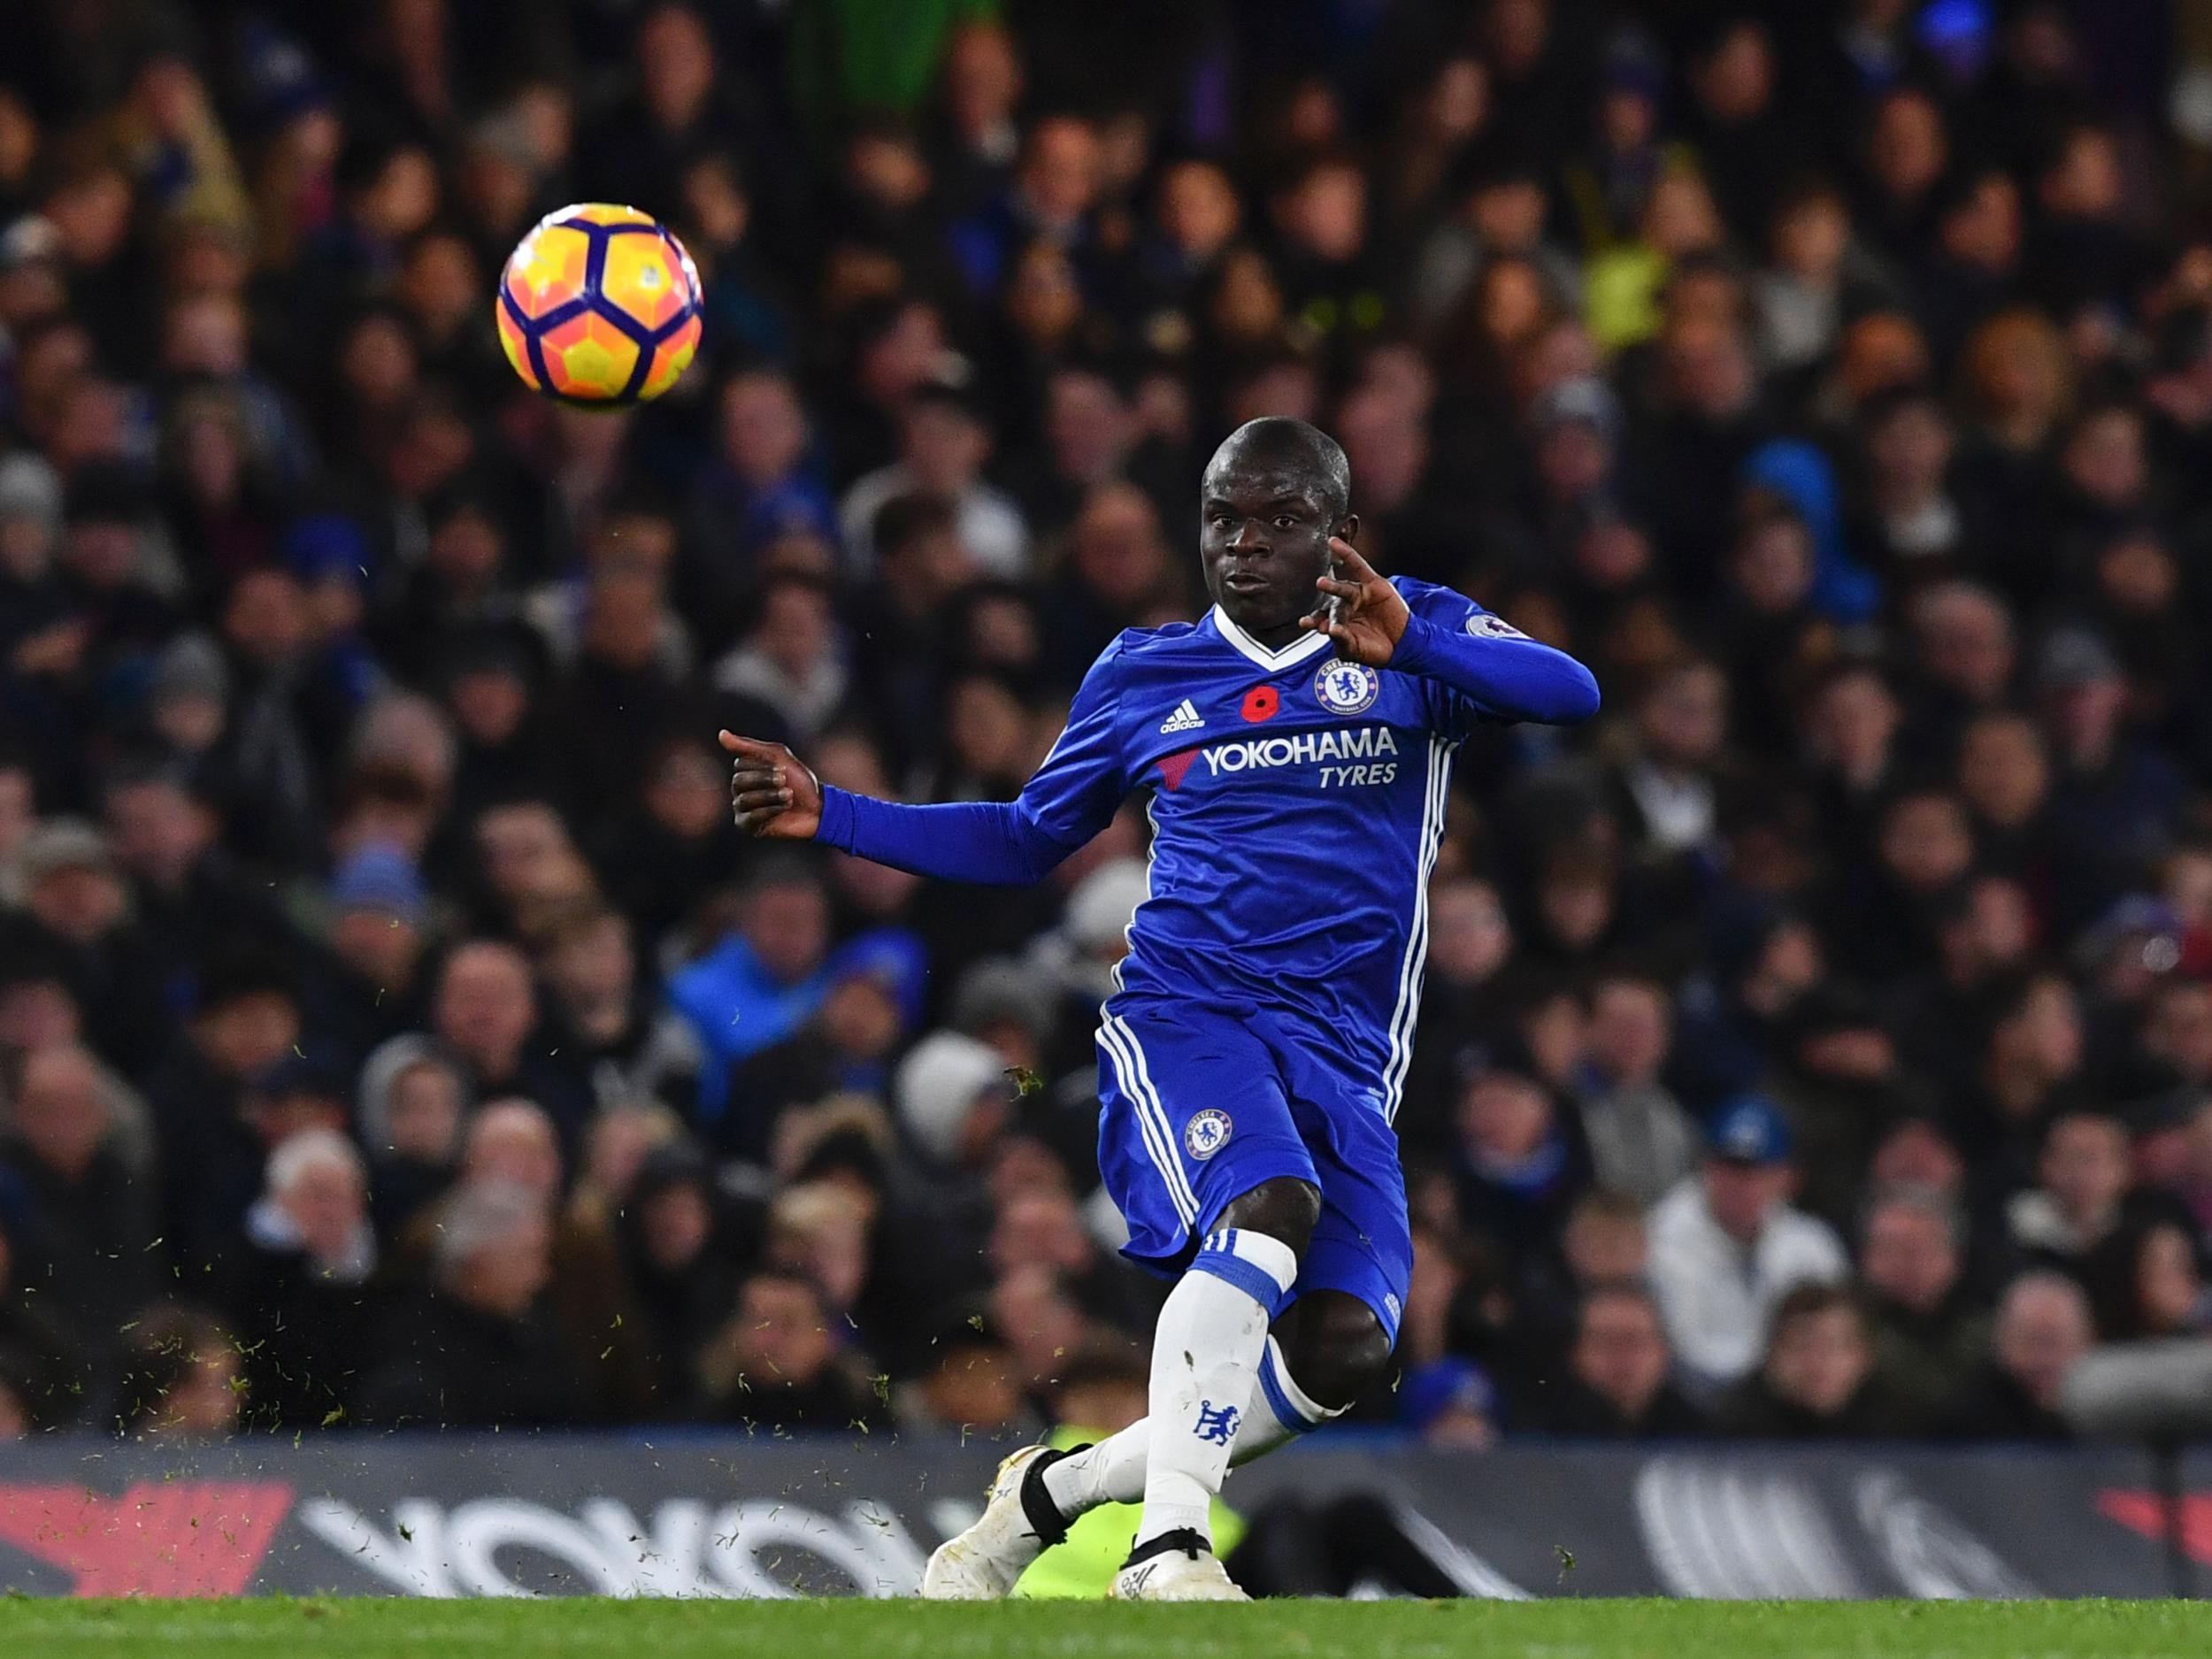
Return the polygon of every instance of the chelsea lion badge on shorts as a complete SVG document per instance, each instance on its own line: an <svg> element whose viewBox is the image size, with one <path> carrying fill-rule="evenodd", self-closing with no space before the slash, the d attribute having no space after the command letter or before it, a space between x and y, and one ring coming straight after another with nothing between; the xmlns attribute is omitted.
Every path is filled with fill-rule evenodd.
<svg viewBox="0 0 2212 1659"><path fill-rule="evenodd" d="M1322 665L1314 680L1314 693L1324 707L1341 716L1361 713L1375 703L1379 692L1379 680L1375 669L1364 664L1333 659Z"/></svg>
<svg viewBox="0 0 2212 1659"><path fill-rule="evenodd" d="M1229 1114L1218 1109L1207 1108L1193 1115L1187 1124L1184 1137L1187 1152L1193 1160L1202 1162L1208 1160L1225 1145L1232 1133L1233 1123Z"/></svg>

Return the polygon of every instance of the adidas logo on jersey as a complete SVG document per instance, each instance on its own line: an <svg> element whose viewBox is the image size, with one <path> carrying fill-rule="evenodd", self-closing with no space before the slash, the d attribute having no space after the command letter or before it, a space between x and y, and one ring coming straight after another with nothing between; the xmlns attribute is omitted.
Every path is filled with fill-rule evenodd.
<svg viewBox="0 0 2212 1659"><path fill-rule="evenodd" d="M1163 733L1171 733L1198 729L1205 725L1190 699L1187 698L1180 702L1157 729Z"/></svg>

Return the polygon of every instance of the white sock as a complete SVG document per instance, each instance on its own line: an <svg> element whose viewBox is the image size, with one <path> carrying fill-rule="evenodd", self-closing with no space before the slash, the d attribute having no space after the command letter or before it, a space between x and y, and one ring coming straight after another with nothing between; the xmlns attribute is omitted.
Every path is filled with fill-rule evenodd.
<svg viewBox="0 0 2212 1659"><path fill-rule="evenodd" d="M1248 1229L1222 1229L1208 1235L1190 1268L1167 1300L1157 1324L1151 1361L1148 1448L1139 1542L1172 1530L1188 1529L1210 1540L1210 1509L1227 1471L1233 1441L1254 1395L1269 1326L1297 1273L1297 1256L1282 1241Z"/></svg>
<svg viewBox="0 0 2212 1659"><path fill-rule="evenodd" d="M1233 1449L1232 1464L1240 1467L1343 1414L1350 1406L1325 1408L1310 1398L1292 1379L1279 1341L1269 1336L1256 1380L1252 1412L1248 1414Z"/></svg>
<svg viewBox="0 0 2212 1659"><path fill-rule="evenodd" d="M1150 1435L1150 1419L1136 1421L1085 1450L1050 1464L1041 1477L1049 1497L1063 1517L1071 1521L1095 1508L1110 1502L1134 1502L1143 1498ZM1310 1399L1290 1378L1279 1341L1271 1335L1266 1339L1256 1383L1232 1445L1231 1467L1240 1467L1341 1414L1346 1408L1323 1408Z"/></svg>

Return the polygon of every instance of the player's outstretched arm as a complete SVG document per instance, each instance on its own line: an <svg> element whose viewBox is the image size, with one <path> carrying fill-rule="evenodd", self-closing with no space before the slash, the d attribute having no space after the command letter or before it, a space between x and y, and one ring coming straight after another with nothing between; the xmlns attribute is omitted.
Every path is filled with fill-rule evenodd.
<svg viewBox="0 0 2212 1659"><path fill-rule="evenodd" d="M1594 675L1578 660L1509 628L1474 632L1440 626L1414 612L1402 594L1347 541L1334 537L1330 543L1343 574L1324 576L1316 583L1324 605L1303 619L1305 627L1328 634L1341 657L1378 667L1388 665L1446 683L1502 718L1555 724L1578 724L1596 713L1601 697ZM1477 621L1487 618L1470 604Z"/></svg>
<svg viewBox="0 0 2212 1659"><path fill-rule="evenodd" d="M720 743L734 757L731 791L735 822L750 834L777 839L815 840L867 859L925 876L979 884L1019 885L1039 881L1109 822L1128 787L1119 762L1113 715L1118 700L1111 664L1118 646L1110 646L1079 687L1060 739L1015 802L915 805L883 801L824 785L787 747L721 732Z"/></svg>
<svg viewBox="0 0 2212 1659"><path fill-rule="evenodd" d="M1054 834L1040 818L1040 796L1051 796L1051 764L1017 801L964 801L921 808L827 787L787 747L725 732L720 743L735 758L730 772L730 806L740 831L772 841L816 841L917 875L1012 888L1043 879L1113 816L1113 801L1092 804L1087 818L1076 813L1066 834Z"/></svg>

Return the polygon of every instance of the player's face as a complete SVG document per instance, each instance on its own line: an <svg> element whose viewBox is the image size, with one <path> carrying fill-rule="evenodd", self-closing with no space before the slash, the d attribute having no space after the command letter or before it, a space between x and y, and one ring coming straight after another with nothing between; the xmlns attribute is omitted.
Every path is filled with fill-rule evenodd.
<svg viewBox="0 0 2212 1659"><path fill-rule="evenodd" d="M1281 470L1222 467L1209 472L1202 494L1202 554L1208 592L1233 622L1256 636L1295 626L1319 602L1315 585L1330 563L1329 537L1339 529L1313 483Z"/></svg>

